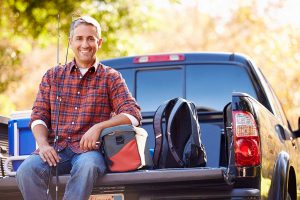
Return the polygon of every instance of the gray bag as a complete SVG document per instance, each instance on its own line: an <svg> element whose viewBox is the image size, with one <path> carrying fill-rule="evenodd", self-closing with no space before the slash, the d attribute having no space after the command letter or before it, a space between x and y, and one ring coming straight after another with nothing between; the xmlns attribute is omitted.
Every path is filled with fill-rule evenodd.
<svg viewBox="0 0 300 200"><path fill-rule="evenodd" d="M147 147L147 142L148 134L144 129L139 127L135 127L131 125L120 125L104 129L101 133L102 147L105 157L108 169L112 172L122 172L131 171L143 168L152 167L152 161L149 150Z"/></svg>

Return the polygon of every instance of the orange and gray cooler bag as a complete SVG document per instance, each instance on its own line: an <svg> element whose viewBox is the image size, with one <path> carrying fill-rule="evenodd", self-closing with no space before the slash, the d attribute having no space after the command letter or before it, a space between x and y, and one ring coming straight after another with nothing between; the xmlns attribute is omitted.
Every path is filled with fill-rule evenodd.
<svg viewBox="0 0 300 200"><path fill-rule="evenodd" d="M152 163L152 159L150 155L149 149L147 147L147 141L148 135L146 131L142 128L129 125L120 125L104 129L101 133L102 149L104 153L108 169L112 172L122 172L131 171L144 168L151 168L153 164Z"/></svg>

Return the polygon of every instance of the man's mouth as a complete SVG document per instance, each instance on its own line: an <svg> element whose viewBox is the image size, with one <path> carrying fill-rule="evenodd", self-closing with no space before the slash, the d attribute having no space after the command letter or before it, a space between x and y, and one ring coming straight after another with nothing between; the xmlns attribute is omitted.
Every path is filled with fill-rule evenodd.
<svg viewBox="0 0 300 200"><path fill-rule="evenodd" d="M80 53L83 54L88 54L90 52L87 50L81 50Z"/></svg>

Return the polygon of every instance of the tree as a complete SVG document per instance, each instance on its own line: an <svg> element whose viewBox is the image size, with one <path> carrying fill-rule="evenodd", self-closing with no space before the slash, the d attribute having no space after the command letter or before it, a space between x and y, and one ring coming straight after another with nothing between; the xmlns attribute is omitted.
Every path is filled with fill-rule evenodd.
<svg viewBox="0 0 300 200"><path fill-rule="evenodd" d="M279 97L289 119L295 129L298 121L297 117L300 116L300 90L299 86L300 82L298 64L300 60L300 32L291 26L275 22L279 19L273 18L285 5L286 1L271 1L261 4L262 1L242 1L232 7L225 15L223 9L216 9L217 12L203 12L204 1L191 0L189 1L183 1L173 5L171 9L162 7L160 13L160 19L161 29L147 33L141 37L140 43L147 44L147 40L152 42L143 50L150 52L178 52L201 51L213 51L236 52L242 53L251 57L263 71L276 93ZM210 6L215 3L220 1L210 1Z"/></svg>
<svg viewBox="0 0 300 200"><path fill-rule="evenodd" d="M14 92L16 85L22 81L24 86L28 81L21 78L32 73L32 66L24 66L24 59L31 56L33 50L42 48L53 49L52 47L57 45L57 41L58 33L57 29L58 23L57 19L59 13L60 19L60 34L59 38L60 42L59 51L60 63L64 63L64 59L66 50L62 44L67 44L70 23L74 17L81 15L90 15L99 20L103 31L103 41L101 57L108 57L123 56L127 54L129 50L127 47L132 45L133 41L130 39L130 35L145 31L148 27L147 25L149 17L151 6L142 2L141 0L88 0L84 1L62 0L55 0L51 1L41 0L8 0L1 1L0 8L1 15L0 21L0 94L6 91ZM51 57L56 61L56 51ZM39 57L35 56L30 59L39 60ZM27 104L32 105L32 99L31 98ZM0 102L2 106L6 102Z"/></svg>

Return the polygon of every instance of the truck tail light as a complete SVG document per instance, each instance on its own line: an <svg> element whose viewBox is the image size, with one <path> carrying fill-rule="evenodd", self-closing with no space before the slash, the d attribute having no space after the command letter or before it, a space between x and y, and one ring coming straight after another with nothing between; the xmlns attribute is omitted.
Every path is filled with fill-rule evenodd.
<svg viewBox="0 0 300 200"><path fill-rule="evenodd" d="M136 64L143 63L161 62L168 62L181 61L185 60L185 56L181 54L165 54L163 55L157 55L141 56L135 57L133 62Z"/></svg>
<svg viewBox="0 0 300 200"><path fill-rule="evenodd" d="M242 111L233 111L233 124L234 140L235 158L235 162L236 166L255 166L260 165L261 161L260 140L258 133L257 125L252 114L248 112Z"/></svg>

